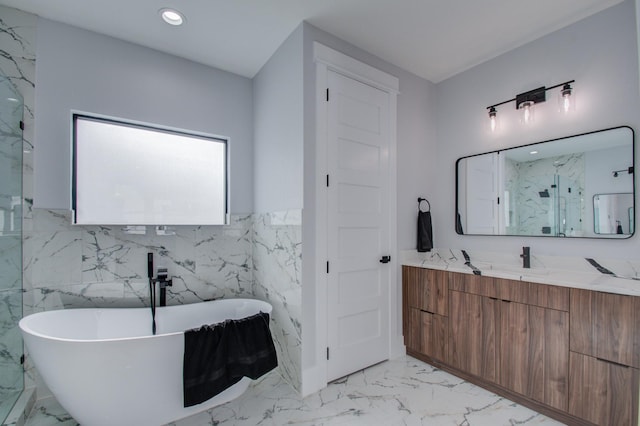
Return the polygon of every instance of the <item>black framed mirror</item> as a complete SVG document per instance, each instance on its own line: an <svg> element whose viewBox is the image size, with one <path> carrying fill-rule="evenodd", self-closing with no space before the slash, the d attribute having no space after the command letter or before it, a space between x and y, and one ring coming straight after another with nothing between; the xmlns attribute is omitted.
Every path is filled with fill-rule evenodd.
<svg viewBox="0 0 640 426"><path fill-rule="evenodd" d="M456 233L463 235L493 235L606 238L630 238L635 228L634 130L627 126L617 127L459 158L456 163ZM612 198L601 196L624 193L625 208L619 207ZM594 205L597 196L598 204L597 215Z"/></svg>

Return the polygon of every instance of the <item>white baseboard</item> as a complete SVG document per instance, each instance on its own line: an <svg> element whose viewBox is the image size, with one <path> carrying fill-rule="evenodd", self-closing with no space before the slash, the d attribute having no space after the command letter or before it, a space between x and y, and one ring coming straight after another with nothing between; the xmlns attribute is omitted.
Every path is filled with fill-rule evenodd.
<svg viewBox="0 0 640 426"><path fill-rule="evenodd" d="M402 335L396 337L395 342L393 342L390 346L390 351L389 355L390 359L394 359L405 355L406 353L406 348L404 344L404 339Z"/></svg>
<svg viewBox="0 0 640 426"><path fill-rule="evenodd" d="M302 372L302 382L301 393L303 397L304 397L317 392L327 386L326 366L317 365L310 368L304 369Z"/></svg>

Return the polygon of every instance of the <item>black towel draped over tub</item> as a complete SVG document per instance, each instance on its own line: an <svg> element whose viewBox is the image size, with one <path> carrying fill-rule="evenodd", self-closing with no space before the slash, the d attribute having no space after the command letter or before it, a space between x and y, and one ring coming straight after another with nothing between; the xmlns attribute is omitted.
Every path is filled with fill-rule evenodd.
<svg viewBox="0 0 640 426"><path fill-rule="evenodd" d="M206 401L241 380L245 376L255 380L278 365L276 353L269 327L269 314L261 312L255 315L239 320L227 320L221 323L185 331L185 340L183 366L184 406L189 407Z"/></svg>

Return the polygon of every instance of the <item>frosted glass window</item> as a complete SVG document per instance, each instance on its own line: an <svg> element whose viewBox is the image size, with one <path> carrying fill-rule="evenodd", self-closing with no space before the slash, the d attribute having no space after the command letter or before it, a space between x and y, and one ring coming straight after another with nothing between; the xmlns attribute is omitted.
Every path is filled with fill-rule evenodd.
<svg viewBox="0 0 640 426"><path fill-rule="evenodd" d="M218 225L227 223L227 140L191 134L75 114L73 118L73 199L74 221L78 224L131 225Z"/></svg>

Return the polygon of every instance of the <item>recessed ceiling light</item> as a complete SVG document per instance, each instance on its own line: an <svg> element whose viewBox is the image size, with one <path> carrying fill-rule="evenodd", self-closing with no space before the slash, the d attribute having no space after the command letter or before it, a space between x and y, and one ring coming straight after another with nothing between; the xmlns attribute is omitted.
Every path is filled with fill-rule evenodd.
<svg viewBox="0 0 640 426"><path fill-rule="evenodd" d="M534 155L538 153L539 152L534 150L529 152L531 153L529 154Z"/></svg>
<svg viewBox="0 0 640 426"><path fill-rule="evenodd" d="M175 26L180 26L185 22L185 18L183 14L178 11L174 9L168 8L162 8L159 12L163 20L168 24Z"/></svg>
<svg viewBox="0 0 640 426"><path fill-rule="evenodd" d="M17 99L12 97L8 97L7 100L7 101L16 103L20 101Z"/></svg>

